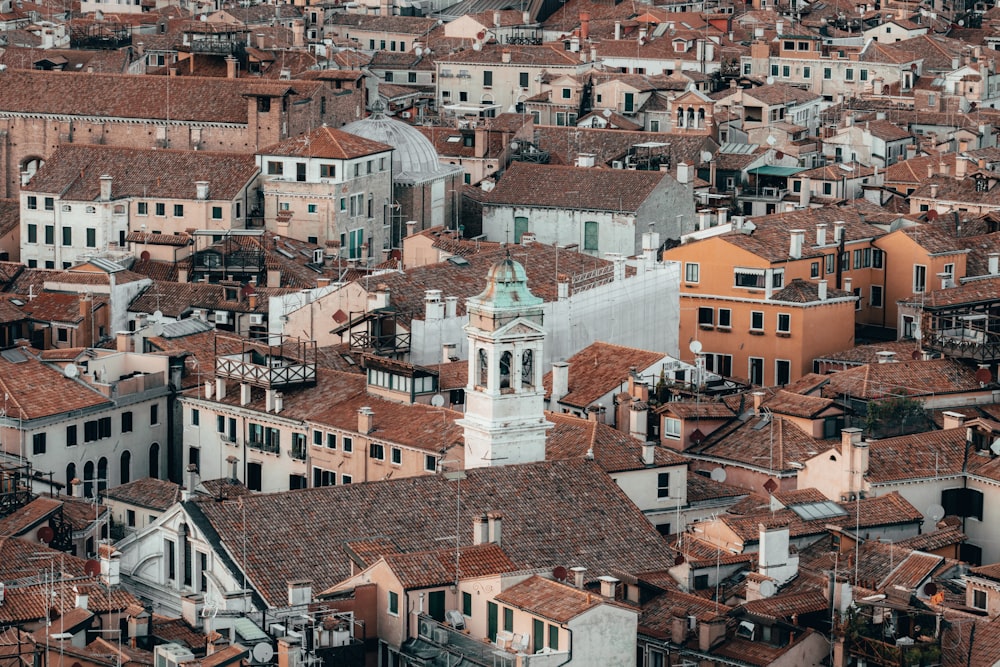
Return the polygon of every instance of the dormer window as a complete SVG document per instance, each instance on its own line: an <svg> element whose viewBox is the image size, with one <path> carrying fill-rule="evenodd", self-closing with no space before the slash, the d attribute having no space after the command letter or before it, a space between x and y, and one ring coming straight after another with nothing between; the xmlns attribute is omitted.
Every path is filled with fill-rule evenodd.
<svg viewBox="0 0 1000 667"><path fill-rule="evenodd" d="M237 300L238 296L238 288L234 287L224 287L225 297L226 301L233 301Z"/></svg>
<svg viewBox="0 0 1000 667"><path fill-rule="evenodd" d="M678 39L673 41L674 52L686 52L688 48L687 42L684 40Z"/></svg>
<svg viewBox="0 0 1000 667"><path fill-rule="evenodd" d="M980 176L976 178L976 192L987 192L989 188L989 184L987 179Z"/></svg>

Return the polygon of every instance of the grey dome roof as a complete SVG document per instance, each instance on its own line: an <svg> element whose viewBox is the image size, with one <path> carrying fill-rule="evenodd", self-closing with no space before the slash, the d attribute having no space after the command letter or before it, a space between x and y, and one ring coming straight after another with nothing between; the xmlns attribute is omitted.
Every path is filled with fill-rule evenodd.
<svg viewBox="0 0 1000 667"><path fill-rule="evenodd" d="M377 108L368 118L355 121L343 126L341 130L357 136L389 145L395 149L392 154L393 181L398 184L417 184L448 176L461 170L461 166L442 164L432 143L417 129L405 123L386 116Z"/></svg>

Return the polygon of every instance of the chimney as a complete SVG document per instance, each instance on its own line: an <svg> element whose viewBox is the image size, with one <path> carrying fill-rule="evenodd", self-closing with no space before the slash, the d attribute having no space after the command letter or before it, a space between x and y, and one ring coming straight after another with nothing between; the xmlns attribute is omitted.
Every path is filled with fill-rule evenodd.
<svg viewBox="0 0 1000 667"><path fill-rule="evenodd" d="M761 412L762 403L765 396L765 393L761 391L756 391L752 393L753 399L753 412L755 416L759 416Z"/></svg>
<svg viewBox="0 0 1000 667"><path fill-rule="evenodd" d="M988 253L988 267L989 275L996 275L1000 274L1000 253Z"/></svg>
<svg viewBox="0 0 1000 667"><path fill-rule="evenodd" d="M502 51L502 63L511 63L511 50L508 48L504 48Z"/></svg>
<svg viewBox="0 0 1000 667"><path fill-rule="evenodd" d="M933 162L929 162L927 166L927 177L929 178L933 177L936 173L935 166Z"/></svg>
<svg viewBox="0 0 1000 667"><path fill-rule="evenodd" d="M442 290L426 290L424 299L425 305L425 321L438 320L443 319L445 305L441 299Z"/></svg>
<svg viewBox="0 0 1000 667"><path fill-rule="evenodd" d="M683 185L691 183L692 181L691 167L685 162L680 162L677 166L677 181Z"/></svg>
<svg viewBox="0 0 1000 667"><path fill-rule="evenodd" d="M818 223L816 226L816 246L822 246L826 245L826 238L827 225L824 223Z"/></svg>
<svg viewBox="0 0 1000 667"><path fill-rule="evenodd" d="M412 236L416 229L418 222L414 220L410 220L405 223L405 234L407 237Z"/></svg>
<svg viewBox="0 0 1000 667"><path fill-rule="evenodd" d="M196 488L199 483L199 476L197 464L192 463L187 466L186 472L187 482L187 487L184 493L185 500L189 500L194 496Z"/></svg>
<svg viewBox="0 0 1000 667"><path fill-rule="evenodd" d="M966 420L966 416L960 413L951 411L946 411L942 413L943 421L943 430L955 429L963 427Z"/></svg>
<svg viewBox="0 0 1000 667"><path fill-rule="evenodd" d="M501 25L501 14L499 10L494 10L493 14L494 26L499 28Z"/></svg>
<svg viewBox="0 0 1000 667"><path fill-rule="evenodd" d="M803 207L808 207L811 200L811 177L803 177L800 180L799 205Z"/></svg>
<svg viewBox="0 0 1000 667"><path fill-rule="evenodd" d="M209 192L209 181L195 181L196 191L196 199L201 200L207 200Z"/></svg>
<svg viewBox="0 0 1000 667"><path fill-rule="evenodd" d="M579 589L584 589L585 575L587 568L582 566L575 566L570 568L570 570L574 576L574 586Z"/></svg>
<svg viewBox="0 0 1000 667"><path fill-rule="evenodd" d="M109 175L102 175L100 178L100 195L101 201L110 201L112 198L112 185L113 177Z"/></svg>
<svg viewBox="0 0 1000 667"><path fill-rule="evenodd" d="M603 597L614 599L616 597L617 585L620 581L616 578L608 575L605 575L598 577L600 584L600 592Z"/></svg>
<svg viewBox="0 0 1000 667"><path fill-rule="evenodd" d="M489 527L488 518L486 514L474 516L473 535L473 545L479 545L489 543Z"/></svg>
<svg viewBox="0 0 1000 667"><path fill-rule="evenodd" d="M563 361L553 362L552 371L552 385L550 410L557 411L554 404L556 403L569 393L568 386L568 380L569 366L568 362Z"/></svg>
<svg viewBox="0 0 1000 667"><path fill-rule="evenodd" d="M216 385L215 394L217 398L215 399L221 401L226 397L227 390L226 381L224 378L218 377L215 379Z"/></svg>
<svg viewBox="0 0 1000 667"><path fill-rule="evenodd" d="M120 583L120 560L121 553L115 550L113 546L109 544L100 544L98 548L98 553L101 570L101 577L104 584L110 587L118 586Z"/></svg>
<svg viewBox="0 0 1000 667"><path fill-rule="evenodd" d="M569 277L564 274L560 274L557 278L557 299L561 301L569 298Z"/></svg>
<svg viewBox="0 0 1000 667"><path fill-rule="evenodd" d="M457 347L455 343L444 343L442 346L442 359L441 363L452 363L452 357L458 356L456 354L456 347Z"/></svg>
<svg viewBox="0 0 1000 667"><path fill-rule="evenodd" d="M780 585L788 581L797 574L799 556L790 554L789 545L790 531L787 525L771 525L759 524L759 574L773 578Z"/></svg>
<svg viewBox="0 0 1000 667"><path fill-rule="evenodd" d="M454 319L457 315L457 310L458 296L450 296L445 298L445 317L448 319Z"/></svg>
<svg viewBox="0 0 1000 667"><path fill-rule="evenodd" d="M863 440L861 428L853 427L842 429L842 437L841 452L849 455L848 484L848 491L855 492L863 489L863 478L868 472L869 451L867 442Z"/></svg>
<svg viewBox="0 0 1000 667"><path fill-rule="evenodd" d="M372 433L374 429L373 425L374 413L370 407L365 406L358 409L358 432L363 435L366 435Z"/></svg>
<svg viewBox="0 0 1000 667"><path fill-rule="evenodd" d="M638 40L640 44L644 43L648 34L648 30L647 26L643 25L639 27L638 36Z"/></svg>
<svg viewBox="0 0 1000 667"><path fill-rule="evenodd" d="M309 605L312 601L312 580L293 580L287 582L288 606Z"/></svg>
<svg viewBox="0 0 1000 667"><path fill-rule="evenodd" d="M642 454L643 464L647 466L652 466L655 462L655 448L656 444L655 442L647 441L642 446Z"/></svg>
<svg viewBox="0 0 1000 667"><path fill-rule="evenodd" d="M228 79L233 79L237 78L237 70L238 60L230 56L225 58L226 66L226 75Z"/></svg>
<svg viewBox="0 0 1000 667"><path fill-rule="evenodd" d="M239 460L235 455L230 455L226 460L229 465L229 480L234 482L238 481L238 466Z"/></svg>
<svg viewBox="0 0 1000 667"><path fill-rule="evenodd" d="M247 295L248 301L248 305L251 310L255 310L257 307L257 298L258 298L256 293L251 293Z"/></svg>
<svg viewBox="0 0 1000 667"><path fill-rule="evenodd" d="M937 274L937 276L940 280L941 289L947 289L953 286L952 281L952 274L950 273L942 272Z"/></svg>
<svg viewBox="0 0 1000 667"><path fill-rule="evenodd" d="M818 292L818 298L821 302L827 300L828 296L828 285L827 280L819 280L817 284Z"/></svg>
<svg viewBox="0 0 1000 667"><path fill-rule="evenodd" d="M938 194L939 187L939 183L930 183L930 196L932 199L936 199Z"/></svg>
<svg viewBox="0 0 1000 667"><path fill-rule="evenodd" d="M776 20L775 27L776 33L779 37L783 34L784 30L784 24L783 20Z"/></svg>
<svg viewBox="0 0 1000 667"><path fill-rule="evenodd" d="M293 46L301 48L305 46L305 22L301 19L297 19L292 23Z"/></svg>
<svg viewBox="0 0 1000 667"><path fill-rule="evenodd" d="M251 402L252 392L252 387L249 383L241 382L240 385L240 406L247 406Z"/></svg>
<svg viewBox="0 0 1000 667"><path fill-rule="evenodd" d="M851 293L853 293L852 286L852 277L844 277L843 282L844 291Z"/></svg>
<svg viewBox="0 0 1000 667"><path fill-rule="evenodd" d="M274 414L280 414L283 409L283 392L276 392L274 402Z"/></svg>
<svg viewBox="0 0 1000 667"><path fill-rule="evenodd" d="M614 26L614 40L621 40L622 32L622 25L620 20L616 20Z"/></svg>
<svg viewBox="0 0 1000 667"><path fill-rule="evenodd" d="M843 230L845 223L844 221L834 221L834 243L840 244L843 237Z"/></svg>
<svg viewBox="0 0 1000 667"><path fill-rule="evenodd" d="M658 261L659 235L657 232L650 231L642 233L642 244L643 254L647 262L651 265Z"/></svg>
<svg viewBox="0 0 1000 667"><path fill-rule="evenodd" d="M590 17L589 12L580 12L579 19L580 17L580 37L581 41L589 39Z"/></svg>
<svg viewBox="0 0 1000 667"><path fill-rule="evenodd" d="M799 229L791 230L789 256L793 259L799 259L802 255L802 251L805 235L805 230Z"/></svg>
<svg viewBox="0 0 1000 667"><path fill-rule="evenodd" d="M75 598L75 607L79 609L86 610L88 609L89 601L89 595L80 592L76 586L73 586L73 590Z"/></svg>
<svg viewBox="0 0 1000 667"><path fill-rule="evenodd" d="M495 511L487 513L487 518L489 542L502 546L502 513Z"/></svg>
<svg viewBox="0 0 1000 667"><path fill-rule="evenodd" d="M880 351L876 353L877 363L881 364L890 363L896 363L896 353L892 351Z"/></svg>

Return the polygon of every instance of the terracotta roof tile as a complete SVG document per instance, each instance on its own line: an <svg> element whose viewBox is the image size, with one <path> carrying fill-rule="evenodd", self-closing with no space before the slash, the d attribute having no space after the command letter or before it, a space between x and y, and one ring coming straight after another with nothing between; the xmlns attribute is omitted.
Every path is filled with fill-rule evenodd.
<svg viewBox="0 0 1000 667"><path fill-rule="evenodd" d="M0 356L0 389L9 396L8 415L26 419L34 419L97 406L104 404L111 405L111 401L79 379L66 377L60 369L44 363L22 349L18 351L24 361L14 362Z"/></svg>
<svg viewBox="0 0 1000 667"><path fill-rule="evenodd" d="M828 380L822 389L822 395L837 398L846 395L859 399L875 400L902 393L913 396L948 393L957 393L980 390L980 384L972 370L951 359L933 359L924 361L903 360L892 363L875 363L851 368L826 376Z"/></svg>
<svg viewBox="0 0 1000 667"><path fill-rule="evenodd" d="M566 623L579 615L610 601L602 596L561 583L535 575L526 580L509 587L496 596L497 601L509 606L523 610L534 616L538 616L559 623Z"/></svg>
<svg viewBox="0 0 1000 667"><path fill-rule="evenodd" d="M639 623L641 633L663 638L671 638L673 618L681 618L687 621L687 616L692 615L703 621L709 621L728 614L733 608L698 596L678 591L668 591L643 606Z"/></svg>
<svg viewBox="0 0 1000 667"><path fill-rule="evenodd" d="M913 552L897 565L893 570L879 585L880 589L899 587L912 591L931 575L944 559L940 556Z"/></svg>
<svg viewBox="0 0 1000 667"><path fill-rule="evenodd" d="M929 552L965 542L968 538L958 526L947 526L937 530L897 541L896 545L904 548Z"/></svg>
<svg viewBox="0 0 1000 667"><path fill-rule="evenodd" d="M456 577L455 566L455 548L406 553L391 553L383 555L384 560L406 590L434 587L453 583ZM459 549L459 575L465 579L504 574L515 571L517 567L507 556L499 545L490 543Z"/></svg>
<svg viewBox="0 0 1000 667"><path fill-rule="evenodd" d="M104 492L105 497L114 500L155 510L164 511L180 500L180 485L173 482L146 477L111 488Z"/></svg>
<svg viewBox="0 0 1000 667"><path fill-rule="evenodd" d="M308 576L321 591L345 579L349 573L346 560L335 556L337 544L380 536L393 541L402 551L417 551L440 547L435 543L444 526L455 525L455 485L439 475L386 480L377 484L355 484L245 497L242 505L233 502L184 504L186 509L215 530L223 543L246 539L260 546L247 556L249 581L266 599L276 604L287 598L287 581ZM503 549L518 568L552 567L570 561L597 571L615 567L629 572L663 568L674 562L661 537L609 477L594 464L582 460L470 469L461 484L462 514L460 524L471 527L473 517L494 509L503 511ZM275 525L290 516L300 516L305 527L292 544L269 539ZM470 544L471 529L461 533L463 544ZM243 516L254 518L244 532ZM397 521L404 514L409 521Z"/></svg>
<svg viewBox="0 0 1000 667"><path fill-rule="evenodd" d="M569 367L569 393L559 399L559 403L581 408L586 407L609 392L620 390L627 384L631 368L635 368L641 373L657 362L664 359L666 355L662 353L600 342L594 342L568 359ZM547 396L551 395L552 383L552 371L545 374L543 381Z"/></svg>
<svg viewBox="0 0 1000 667"><path fill-rule="evenodd" d="M346 160L394 150L390 146L332 128L324 125L305 135L288 139L274 146L261 150L260 154L264 155L319 158Z"/></svg>
<svg viewBox="0 0 1000 667"><path fill-rule="evenodd" d="M582 458L592 452L594 460L608 473L643 469L647 467L643 462L643 443L628 434L601 423L567 414L547 412L545 417L556 425L546 436L546 459L551 460ZM672 450L657 445L654 450L654 467L686 465L689 460Z"/></svg>
<svg viewBox="0 0 1000 667"><path fill-rule="evenodd" d="M743 604L740 608L755 616L776 620L789 620L796 616L825 610L830 606L823 592L818 590L809 590L802 592L777 596L757 600Z"/></svg>
<svg viewBox="0 0 1000 667"><path fill-rule="evenodd" d="M689 504L727 498L737 498L748 495L748 490L712 480L708 477L698 474L687 474L687 498Z"/></svg>

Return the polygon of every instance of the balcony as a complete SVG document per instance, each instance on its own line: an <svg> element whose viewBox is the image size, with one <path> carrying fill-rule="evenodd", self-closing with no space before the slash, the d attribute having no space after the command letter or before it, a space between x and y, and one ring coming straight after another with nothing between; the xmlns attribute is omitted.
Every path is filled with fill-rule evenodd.
<svg viewBox="0 0 1000 667"><path fill-rule="evenodd" d="M314 384L316 380L316 341L305 341L283 336L278 344L270 345L225 337L216 337L216 376L267 389L282 388L305 384ZM219 340L234 347L242 347L242 351L234 354L218 355Z"/></svg>
<svg viewBox="0 0 1000 667"><path fill-rule="evenodd" d="M973 309L967 306L944 308L927 308L923 318L922 347L958 359L987 363L1000 359L1000 316L996 315L997 302L985 306L981 309Z"/></svg>
<svg viewBox="0 0 1000 667"><path fill-rule="evenodd" d="M267 453L276 454L280 454L280 447L278 444L266 441L252 439L247 441L247 446L250 448Z"/></svg>
<svg viewBox="0 0 1000 667"><path fill-rule="evenodd" d="M416 660L418 664L478 665L482 667L554 667L565 663L570 654L565 651L557 651L545 648L537 653L533 652L530 640L518 646L511 646L511 640L502 633L498 633L496 643L484 638L477 638L453 627L438 622L429 616L421 614L418 620L418 637L406 641L400 649L403 655Z"/></svg>

